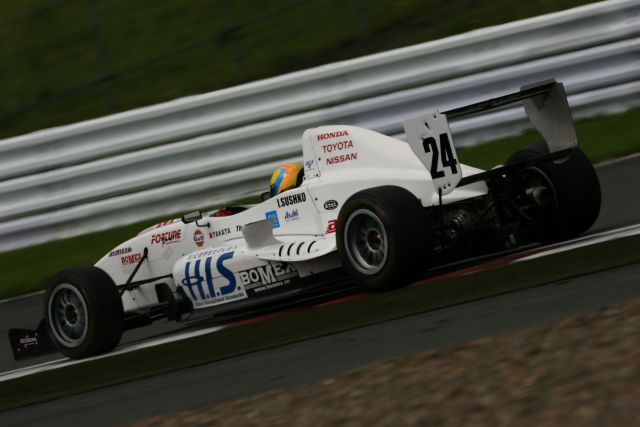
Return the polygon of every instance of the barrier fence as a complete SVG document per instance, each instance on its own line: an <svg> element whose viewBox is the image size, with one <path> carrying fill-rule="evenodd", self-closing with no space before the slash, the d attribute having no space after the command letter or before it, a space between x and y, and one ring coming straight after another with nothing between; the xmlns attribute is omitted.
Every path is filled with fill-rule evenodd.
<svg viewBox="0 0 640 427"><path fill-rule="evenodd" d="M553 78L564 83L575 117L618 112L640 104L640 0L613 0L479 30L444 39L323 66L62 127L50 129L0 141L0 251L21 247L223 202L266 189L269 174L280 162L301 158L300 136L307 127L340 123L361 126L402 138L402 119L433 109L444 110L514 91L524 84ZM519 132L529 126L522 108L515 107L452 123L456 146L472 145Z"/></svg>

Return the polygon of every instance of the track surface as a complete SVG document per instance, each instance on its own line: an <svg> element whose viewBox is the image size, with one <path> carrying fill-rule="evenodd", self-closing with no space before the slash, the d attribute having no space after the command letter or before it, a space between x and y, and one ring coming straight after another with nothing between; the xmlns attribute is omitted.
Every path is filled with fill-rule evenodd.
<svg viewBox="0 0 640 427"><path fill-rule="evenodd" d="M86 422L91 416L92 424L110 425L158 413L192 408L208 403L245 396L273 388L290 386L334 375L375 360L456 344L471 339L559 319L568 315L587 313L607 305L613 305L640 296L640 266L632 266L569 281L561 286L555 284L474 302L429 313L244 356L28 407L1 413L0 425L28 423L53 425ZM603 207L600 218L593 228L593 232L640 222L640 198L634 195L640 183L640 155L623 161L602 165L597 168L603 191ZM0 372L48 360L41 358L17 364L12 360L6 337L6 329L10 326L33 327L40 317L41 295L7 303L0 303ZM128 332L123 339L128 342L178 329L181 325L162 323L151 328ZM53 355L48 359L58 359L60 355Z"/></svg>
<svg viewBox="0 0 640 427"><path fill-rule="evenodd" d="M377 360L458 344L476 338L519 329L560 319L575 314L584 314L640 297L640 264L610 271L438 310L428 313L242 356L60 399L10 411L0 414L0 422L3 426L24 425L85 425L89 419L93 427L122 423L147 416L195 408L218 401L238 398L275 388L289 387L332 376Z"/></svg>

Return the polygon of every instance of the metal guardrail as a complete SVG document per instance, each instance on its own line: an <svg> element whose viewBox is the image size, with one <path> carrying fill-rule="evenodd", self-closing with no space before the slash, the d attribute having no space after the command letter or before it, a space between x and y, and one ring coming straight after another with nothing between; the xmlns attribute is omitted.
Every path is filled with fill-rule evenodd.
<svg viewBox="0 0 640 427"><path fill-rule="evenodd" d="M202 95L194 96L64 127L50 129L0 141L0 251L119 225L178 211L215 204L263 189L270 173L282 160L300 157L300 136L305 128L328 123L354 124L401 137L401 120L422 111L455 107L518 89L521 84L553 78L564 82L575 117L622 110L640 104L640 0L609 1L494 27L487 28L436 41L302 71ZM515 133L528 126L522 109L512 108L451 124L457 145L467 145Z"/></svg>

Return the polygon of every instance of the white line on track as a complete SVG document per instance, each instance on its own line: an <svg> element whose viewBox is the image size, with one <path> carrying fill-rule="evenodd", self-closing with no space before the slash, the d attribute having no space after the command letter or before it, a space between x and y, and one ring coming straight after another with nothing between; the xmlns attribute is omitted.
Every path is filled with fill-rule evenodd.
<svg viewBox="0 0 640 427"><path fill-rule="evenodd" d="M116 355L156 346L166 343L173 342L216 332L225 328L224 326L216 326L195 331L185 332L160 338L153 339L139 343L126 345L110 353L90 358L79 360L73 360L65 358L6 372L0 374L0 382L22 377L37 373L61 368L103 358L111 357ZM516 258L511 262L520 262L538 258L574 249L620 238L640 234L640 224L633 225L577 238L572 240L549 246L521 258Z"/></svg>
<svg viewBox="0 0 640 427"><path fill-rule="evenodd" d="M594 165L596 169L597 168L604 167L615 164L630 160L640 156L640 153L635 153L621 157L616 158L603 161L598 163Z"/></svg>
<svg viewBox="0 0 640 427"><path fill-rule="evenodd" d="M526 261L547 256L550 255L575 249L582 247L635 235L640 234L640 224L624 227L587 236L585 236L555 245L547 247L541 251L513 260L516 262Z"/></svg>
<svg viewBox="0 0 640 427"><path fill-rule="evenodd" d="M13 302L16 301L32 297L37 295L44 294L45 291L41 290L43 291L38 291L14 297L7 299L0 300L0 304L5 303Z"/></svg>

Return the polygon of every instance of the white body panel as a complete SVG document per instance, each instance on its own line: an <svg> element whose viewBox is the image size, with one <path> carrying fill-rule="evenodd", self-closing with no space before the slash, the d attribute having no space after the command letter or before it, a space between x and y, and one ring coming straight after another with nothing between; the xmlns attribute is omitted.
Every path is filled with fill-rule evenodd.
<svg viewBox="0 0 640 427"><path fill-rule="evenodd" d="M307 130L302 137L305 175L302 185L231 216L205 216L199 221L185 224L180 220L167 221L150 228L116 248L95 264L106 271L118 285L125 284L146 249L149 255L133 278L133 282L155 278L159 279L122 294L125 312L148 308L159 303L153 283L167 283L172 290L182 287L197 309L245 299L264 290L284 286L293 279L340 267L336 254L335 227L340 208L350 196L364 189L385 185L393 185L407 189L419 199L424 207L439 204L439 197L424 160L405 142L368 130L351 126L326 126ZM448 203L486 194L486 186L480 182L446 192L441 202ZM465 165L460 165L460 175L471 175L482 171Z"/></svg>

